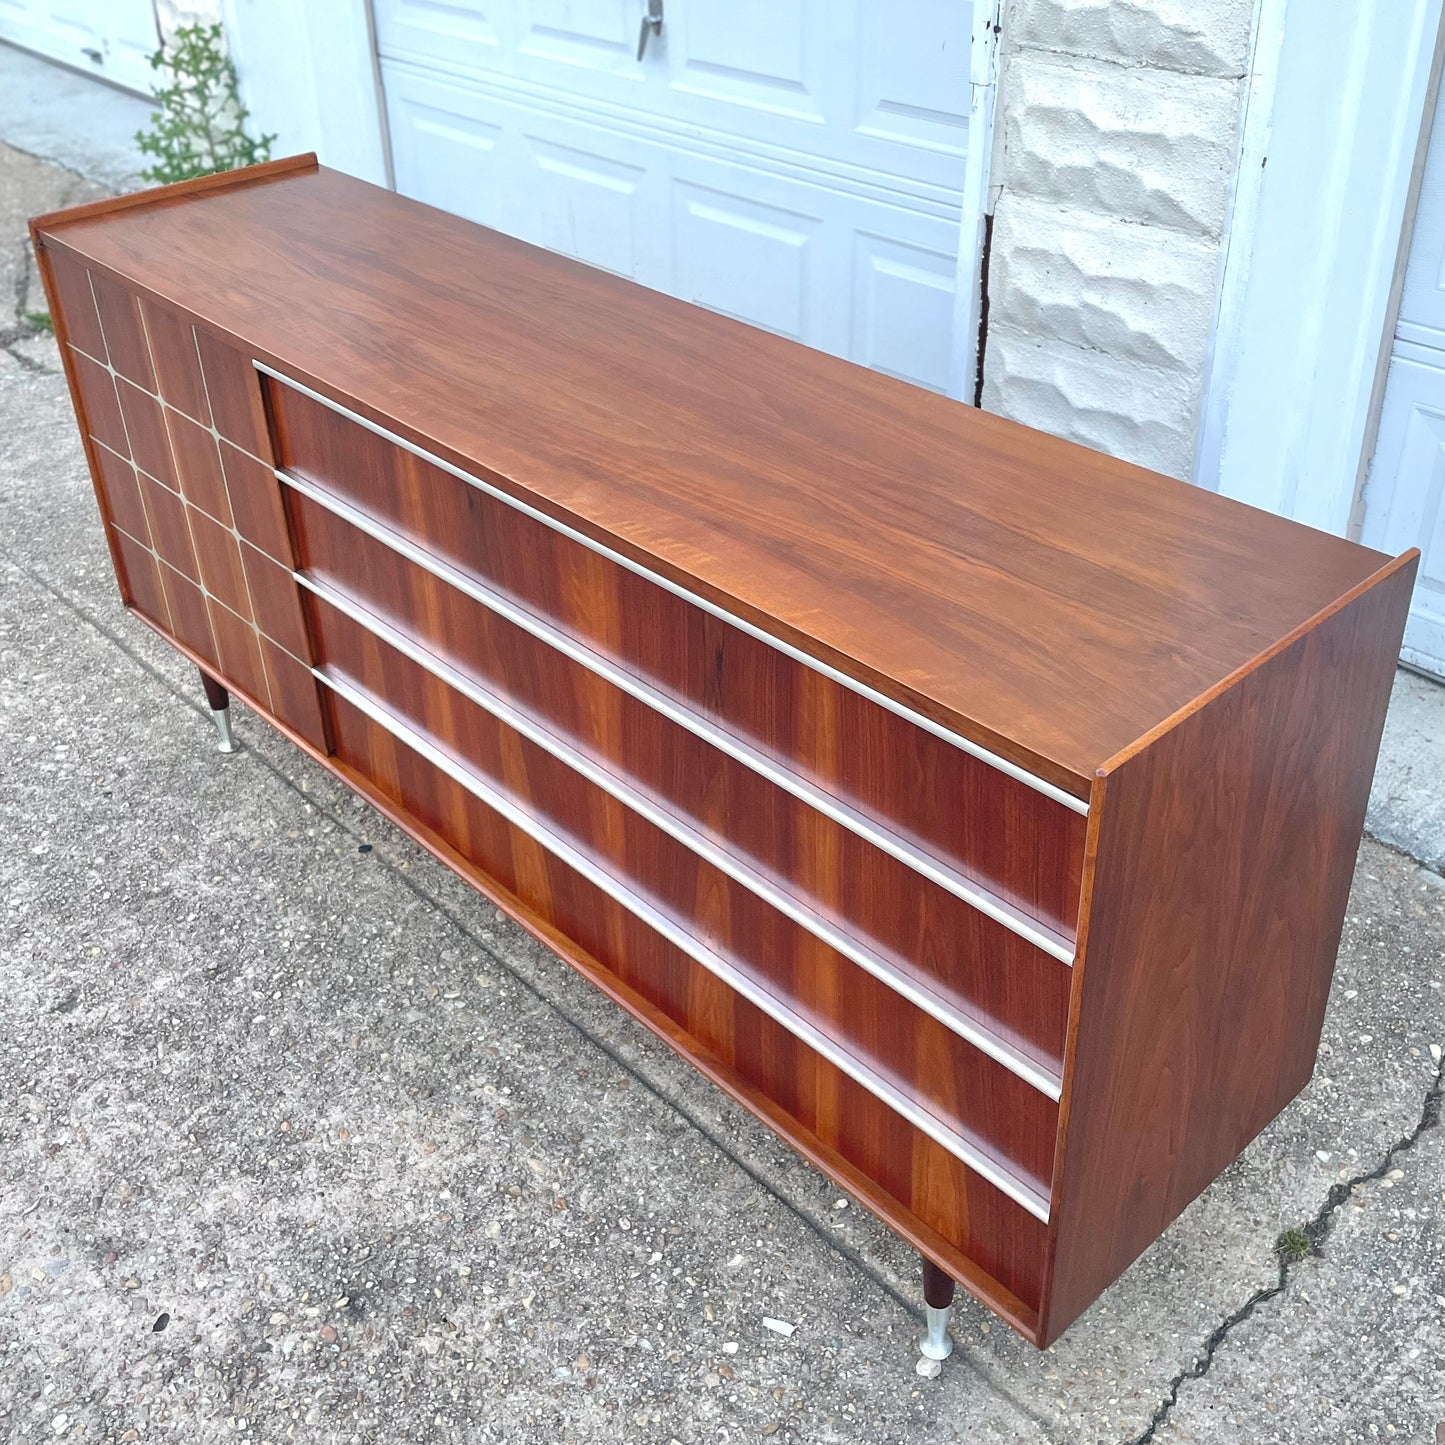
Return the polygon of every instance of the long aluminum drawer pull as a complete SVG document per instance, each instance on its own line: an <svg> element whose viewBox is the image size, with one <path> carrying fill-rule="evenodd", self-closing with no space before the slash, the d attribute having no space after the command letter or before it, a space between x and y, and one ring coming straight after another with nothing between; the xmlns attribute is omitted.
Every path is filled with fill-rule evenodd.
<svg viewBox="0 0 1445 1445"><path fill-rule="evenodd" d="M300 572L294 574L297 582L495 718L604 791L892 990L1053 1101L1060 1099L1061 1081L987 1028L948 1003L841 928L835 926L798 899L646 795L538 723L535 718L475 682L342 593Z"/></svg>
<svg viewBox="0 0 1445 1445"><path fill-rule="evenodd" d="M260 372L516 510L736 628L816 672L1077 813L1088 815L1088 803L772 634L496 486L485 481L262 362L255 360L252 365Z"/></svg>
<svg viewBox="0 0 1445 1445"><path fill-rule="evenodd" d="M855 1082L1041 1221L1049 1221L1049 1200L1038 1191L994 1163L986 1155L870 1069L823 1032L753 981L742 969L709 947L557 834L513 799L470 771L371 698L320 669L312 669L316 679L338 695L635 916Z"/></svg>
<svg viewBox="0 0 1445 1445"><path fill-rule="evenodd" d="M671 700L648 684L494 590L484 586L330 492L278 468L274 474L282 483L424 570L700 738L1058 960L1072 966L1075 954L1071 942L807 781L752 749L738 738Z"/></svg>

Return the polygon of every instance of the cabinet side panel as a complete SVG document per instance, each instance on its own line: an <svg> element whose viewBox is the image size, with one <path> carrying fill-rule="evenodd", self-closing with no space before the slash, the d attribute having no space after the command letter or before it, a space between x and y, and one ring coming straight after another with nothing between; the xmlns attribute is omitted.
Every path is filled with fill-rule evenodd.
<svg viewBox="0 0 1445 1445"><path fill-rule="evenodd" d="M1075 927L1085 821L1080 815L690 603L280 383L266 386L281 468L338 499L477 582L496 590L700 716L744 738L750 746L986 887L1052 929L1071 936Z"/></svg>
<svg viewBox="0 0 1445 1445"><path fill-rule="evenodd" d="M1055 1191L1053 1259L1043 1318L1044 1343L1056 1338L1242 1150L1306 1083L1313 1066L1415 567L1411 556L1396 563L1335 612L1108 772L1094 795L1098 818L1092 894L1078 968L1075 1033Z"/></svg>

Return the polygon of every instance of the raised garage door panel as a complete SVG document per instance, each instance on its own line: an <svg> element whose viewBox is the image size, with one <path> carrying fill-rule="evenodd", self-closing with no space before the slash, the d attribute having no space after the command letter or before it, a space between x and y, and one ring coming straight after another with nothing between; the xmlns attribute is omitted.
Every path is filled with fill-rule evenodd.
<svg viewBox="0 0 1445 1445"><path fill-rule="evenodd" d="M519 98L591 109L612 123L654 133L659 125L699 146L747 144L781 164L831 167L882 188L947 202L962 188L967 142L972 4L949 0L665 0L663 32L636 58L642 0L520 0L492 5L438 4L427 0L380 0L376 7L378 45L383 61L404 61L508 90Z"/></svg>
<svg viewBox="0 0 1445 1445"><path fill-rule="evenodd" d="M831 186L821 174L804 180L739 157L727 159L554 109L538 107L452 77L393 61L386 66L386 93L399 189L405 194L769 330L938 391L946 385L951 347L958 219Z"/></svg>
<svg viewBox="0 0 1445 1445"><path fill-rule="evenodd" d="M1401 656L1407 663L1445 678L1445 95L1443 91L1436 110L1413 231L1375 448L1365 492L1361 540L1369 545L1402 549L1417 545L1422 553Z"/></svg>
<svg viewBox="0 0 1445 1445"><path fill-rule="evenodd" d="M37 52L131 90L150 95L156 80L148 61L159 42L152 0L0 0L0 39Z"/></svg>

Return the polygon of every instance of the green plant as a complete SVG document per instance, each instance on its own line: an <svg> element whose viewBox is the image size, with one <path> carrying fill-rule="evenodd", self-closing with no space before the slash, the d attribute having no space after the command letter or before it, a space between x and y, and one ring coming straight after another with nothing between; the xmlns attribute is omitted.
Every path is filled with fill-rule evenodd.
<svg viewBox="0 0 1445 1445"><path fill-rule="evenodd" d="M270 159L273 134L251 139L244 126L249 114L240 101L236 68L224 49L221 25L179 27L170 43L149 57L152 68L167 75L170 83L158 86L155 96L159 109L148 130L136 133L136 141L142 152L156 159L142 174L144 179L159 184L173 183Z"/></svg>
<svg viewBox="0 0 1445 1445"><path fill-rule="evenodd" d="M1302 1228L1293 1228L1282 1232L1276 1243L1276 1253L1284 1263L1297 1263L1314 1252L1314 1245L1308 1232Z"/></svg>
<svg viewBox="0 0 1445 1445"><path fill-rule="evenodd" d="M35 330L43 332L53 332L53 324L52 319L48 312L34 311L27 311L22 313L22 319Z"/></svg>

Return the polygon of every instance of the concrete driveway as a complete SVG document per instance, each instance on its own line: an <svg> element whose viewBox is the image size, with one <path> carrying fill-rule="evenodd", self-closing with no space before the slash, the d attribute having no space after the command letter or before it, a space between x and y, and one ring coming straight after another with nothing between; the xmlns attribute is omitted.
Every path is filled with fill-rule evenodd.
<svg viewBox="0 0 1445 1445"><path fill-rule="evenodd" d="M1445 880L1403 851L1364 841L1320 1061L1306 1092L1057 1345L1041 1354L961 1298L954 1357L932 1381L915 1374L916 1260L897 1240L544 950L237 704L240 753L219 756L192 669L121 610L53 342L24 315L41 309L23 251L23 218L100 189L76 173L0 144L0 891L0 1439L7 1441L867 1441L1227 1442L1445 1439L1445 1135L1438 1123L1445 1020ZM1397 842L1439 862L1430 795L1409 786L1445 738L1441 689L1406 679L1394 733L1411 737L1373 816Z"/></svg>

